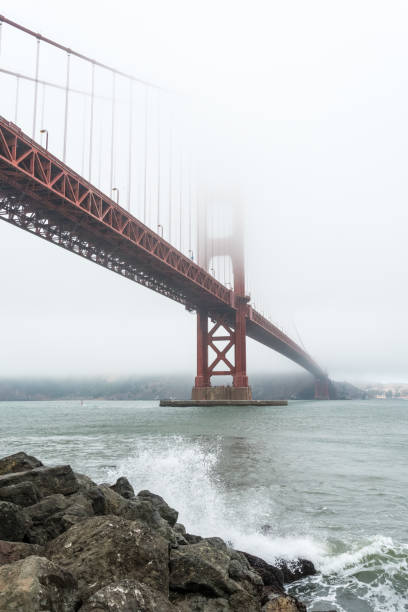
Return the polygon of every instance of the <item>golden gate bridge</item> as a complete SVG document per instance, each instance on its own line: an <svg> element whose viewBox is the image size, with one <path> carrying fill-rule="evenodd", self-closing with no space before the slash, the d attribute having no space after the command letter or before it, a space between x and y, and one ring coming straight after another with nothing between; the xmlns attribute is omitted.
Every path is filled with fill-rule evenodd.
<svg viewBox="0 0 408 612"><path fill-rule="evenodd" d="M245 285L244 230L237 200L232 196L218 195L205 173L208 168L199 151L203 136L196 124L190 102L184 97L79 53L0 15L0 76L2 80L0 120L0 218L134 281L178 302L197 314L197 373L192 394L193 401L217 401L250 402L252 398L246 367L246 338L250 337L292 360L315 376L315 399L329 399L329 380L327 374L306 351L254 307ZM232 376L232 386L211 386L214 376Z"/></svg>

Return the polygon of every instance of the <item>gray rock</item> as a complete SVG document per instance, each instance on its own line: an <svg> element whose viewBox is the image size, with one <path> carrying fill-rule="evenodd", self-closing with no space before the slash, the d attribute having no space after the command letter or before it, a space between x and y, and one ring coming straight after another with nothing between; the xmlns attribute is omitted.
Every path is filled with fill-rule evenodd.
<svg viewBox="0 0 408 612"><path fill-rule="evenodd" d="M43 547L33 544L21 542L0 541L0 566L20 560L32 555L39 556L43 556L44 552Z"/></svg>
<svg viewBox="0 0 408 612"><path fill-rule="evenodd" d="M60 512L64 510L69 506L70 502L68 498L61 494L54 494L46 497L37 503L26 509L26 513L31 519L34 525L42 524L51 516L57 512Z"/></svg>
<svg viewBox="0 0 408 612"><path fill-rule="evenodd" d="M47 556L65 570L73 574L78 579L80 596L84 600L97 591L111 583L126 579L133 579L143 582L168 596L168 544L165 539L153 531L142 521L130 521L114 516L105 517L92 517L78 523L47 545Z"/></svg>
<svg viewBox="0 0 408 612"><path fill-rule="evenodd" d="M67 507L63 510L54 514L46 520L46 525L53 526L55 527L55 531L59 534L68 529L73 525L94 515L92 503L82 493L78 493L66 498L69 503Z"/></svg>
<svg viewBox="0 0 408 612"><path fill-rule="evenodd" d="M238 591L227 598L220 598L206 597L200 594L194 593L171 593L171 600L180 612L261 612L261 603L244 591Z"/></svg>
<svg viewBox="0 0 408 612"><path fill-rule="evenodd" d="M259 598L255 598L251 596L245 591L238 591L233 593L229 599L229 603L230 607L233 612L261 612L261 604Z"/></svg>
<svg viewBox="0 0 408 612"><path fill-rule="evenodd" d="M308 576L314 575L317 573L315 568L312 562L305 559L300 558L288 562L282 559L277 562L277 566L280 568L283 573L285 583L291 583L298 580L302 579Z"/></svg>
<svg viewBox="0 0 408 612"><path fill-rule="evenodd" d="M134 580L123 580L116 583L110 584L96 592L88 600L80 609L80 612L178 612L177 608L170 603L166 596L142 583Z"/></svg>
<svg viewBox="0 0 408 612"><path fill-rule="evenodd" d="M74 612L77 604L76 583L73 577L45 558L34 556L30 556L25 559L0 567L0 610L10 612L14 611L19 612Z"/></svg>
<svg viewBox="0 0 408 612"><path fill-rule="evenodd" d="M28 455L24 452L19 452L14 454L0 459L0 475L16 472L24 471L39 467L43 465L39 460L32 456Z"/></svg>
<svg viewBox="0 0 408 612"><path fill-rule="evenodd" d="M24 507L30 506L38 502L40 498L38 490L32 482L22 482L17 484L0 488L0 500L11 502Z"/></svg>
<svg viewBox="0 0 408 612"><path fill-rule="evenodd" d="M194 544L199 542L203 539L201 536L187 533L186 534L185 532L184 537L187 541L190 544Z"/></svg>
<svg viewBox="0 0 408 612"><path fill-rule="evenodd" d="M306 612L306 606L295 598L288 595L273 593L270 597L262 607L262 612Z"/></svg>
<svg viewBox="0 0 408 612"><path fill-rule="evenodd" d="M33 526L30 530L29 537L30 542L44 545L68 529L73 525L89 517L94 515L93 507L91 502L83 493L77 493L67 497L57 494L46 497L37 504L27 509L27 512L33 522Z"/></svg>
<svg viewBox="0 0 408 612"><path fill-rule="evenodd" d="M176 542L176 547L183 545L187 545L189 542L185 539L186 530L183 524L176 523L176 525L172 528L172 532Z"/></svg>
<svg viewBox="0 0 408 612"><path fill-rule="evenodd" d="M218 538L208 538L194 544L190 544L171 551L170 556L170 587L174 590L184 592L196 592L208 597L214 597L228 599L235 593L239 591L244 591L255 605L260 598L262 587L262 581L258 574L252 572L244 556L228 548L223 541Z"/></svg>
<svg viewBox="0 0 408 612"><path fill-rule="evenodd" d="M246 558L253 570L257 572L261 577L265 586L273 587L273 592L284 594L284 576L281 569L268 563L262 559L258 557L245 552L241 552Z"/></svg>
<svg viewBox="0 0 408 612"><path fill-rule="evenodd" d="M169 506L162 497L151 492L147 490L143 490L138 493L138 497L149 500L157 510L164 520L166 520L171 527L174 527L177 521L178 516L178 512L174 509Z"/></svg>
<svg viewBox="0 0 408 612"><path fill-rule="evenodd" d="M54 494L44 498L38 503L26 509L26 512L32 522L32 526L29 531L28 538L30 542L43 545L61 533L63 531L56 529L52 522L48 523L49 519L54 515L65 511L69 504L69 499L61 494Z"/></svg>
<svg viewBox="0 0 408 612"><path fill-rule="evenodd" d="M10 502L0 502L0 539L3 540L20 542L24 540L31 526L31 522L24 510L19 506Z"/></svg>
<svg viewBox="0 0 408 612"><path fill-rule="evenodd" d="M69 495L78 491L79 484L70 466L68 465L51 467L39 467L27 471L5 474L0 476L0 488L7 487L24 482L30 482L35 485L41 497L48 496L55 493L60 493L64 495Z"/></svg>
<svg viewBox="0 0 408 612"><path fill-rule="evenodd" d="M121 477L117 479L115 484L110 487L110 488L123 497L127 499L131 499L135 497L134 489L126 477Z"/></svg>
<svg viewBox="0 0 408 612"><path fill-rule="evenodd" d="M97 483L96 483L89 477L83 474L78 472L74 472L76 478L78 483L79 489L81 492L85 492L95 487L98 487Z"/></svg>
<svg viewBox="0 0 408 612"><path fill-rule="evenodd" d="M173 546L178 546L178 536L172 529L168 523L161 515L158 509L148 497L137 497L129 500L124 498L106 485L100 485L99 490L104 497L104 502L106 510L106 514L111 514L122 517L128 520L136 520L143 521L153 529L158 532Z"/></svg>
<svg viewBox="0 0 408 612"><path fill-rule="evenodd" d="M79 487L78 491L85 495L92 503L93 510L95 515L104 515L109 513L108 511L107 504L104 493L97 484L85 475L75 472L75 475L78 482Z"/></svg>
<svg viewBox="0 0 408 612"><path fill-rule="evenodd" d="M202 595L194 593L171 593L171 600L180 612L231 612L231 607L227 598L208 598Z"/></svg>

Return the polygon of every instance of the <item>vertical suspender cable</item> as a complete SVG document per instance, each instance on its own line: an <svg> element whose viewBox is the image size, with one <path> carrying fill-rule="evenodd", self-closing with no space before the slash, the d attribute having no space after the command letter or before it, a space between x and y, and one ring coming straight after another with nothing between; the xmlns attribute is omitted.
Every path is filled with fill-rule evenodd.
<svg viewBox="0 0 408 612"><path fill-rule="evenodd" d="M158 126L157 130L158 144L157 142L158 150L158 166L157 170L158 174L157 197L157 230L159 229L160 223L160 200L161 192L160 194L161 171L161 144L160 139L161 135L160 130L160 90L157 90L157 118Z"/></svg>
<svg viewBox="0 0 408 612"><path fill-rule="evenodd" d="M2 34L3 30L2 25L3 27L3 22L0 18L0 55L2 51Z"/></svg>
<svg viewBox="0 0 408 612"><path fill-rule="evenodd" d="M169 214L168 225L169 225L168 238L169 242L171 242L171 235L172 213L172 127L171 118L170 116L169 137L169 211L168 216Z"/></svg>
<svg viewBox="0 0 408 612"><path fill-rule="evenodd" d="M143 223L146 224L147 222L147 184L148 152L148 99L149 91L146 86L145 95L145 123L144 146L144 198L143 219Z"/></svg>
<svg viewBox="0 0 408 612"><path fill-rule="evenodd" d="M212 202L211 213L211 233L212 255L212 273L214 277L216 274L216 269L217 261L216 263L215 243L214 239L216 231L216 208L214 208L214 204Z"/></svg>
<svg viewBox="0 0 408 612"><path fill-rule="evenodd" d="M227 273L226 266L227 254L226 256L227 248L227 242L225 216L225 208L224 210L224 215L222 219L223 242L223 269L224 283L226 286L227 282Z"/></svg>
<svg viewBox="0 0 408 612"><path fill-rule="evenodd" d="M132 150L133 128L133 81L129 79L129 128L128 151L128 211L130 211L131 199L131 192L132 180L131 182L132 174Z"/></svg>
<svg viewBox="0 0 408 612"><path fill-rule="evenodd" d="M182 248L182 210L183 200L182 193L183 189L182 158L182 149L180 152L180 186L179 207L179 249L181 252Z"/></svg>
<svg viewBox="0 0 408 612"><path fill-rule="evenodd" d="M19 97L19 93L20 77L17 76L16 81L16 87L15 106L15 116L14 120L17 125L18 122L18 115Z"/></svg>
<svg viewBox="0 0 408 612"><path fill-rule="evenodd" d="M202 263L200 260L199 224L200 214L200 203L198 189L198 183L197 172L194 179L196 179L195 184L195 190L194 188L195 194L195 237L196 257L196 261L200 266Z"/></svg>
<svg viewBox="0 0 408 612"><path fill-rule="evenodd" d="M192 172L191 165L191 156L190 154L189 170L189 174L188 181L189 179L188 188L188 204L189 208L188 212L189 234L189 254L192 258L193 253L192 252L192 202L191 197L192 193L191 184L191 176Z"/></svg>
<svg viewBox="0 0 408 612"><path fill-rule="evenodd" d="M116 85L116 76L115 72L112 72L112 101L111 124L111 148L110 171L110 193L112 197L112 191L114 186L113 184L114 174L113 176L114 162L114 142L115 120L115 107Z"/></svg>
<svg viewBox="0 0 408 612"><path fill-rule="evenodd" d="M92 173L92 164L93 142L93 134L94 112L94 97L95 75L95 65L93 61L92 65L91 80L91 94L90 117L90 122L89 145L89 157L88 178L91 183Z"/></svg>
<svg viewBox="0 0 408 612"><path fill-rule="evenodd" d="M66 157L67 140L68 122L68 116L69 94L69 90L70 68L70 53L67 53L67 67L66 76L65 99L65 105L64 128L63 152L63 160L65 163Z"/></svg>
<svg viewBox="0 0 408 612"><path fill-rule="evenodd" d="M82 150L81 171L81 175L84 176L85 158L85 153L86 131L86 112L87 108L86 101L86 97L84 94L83 99L83 112L82 133Z"/></svg>
<svg viewBox="0 0 408 612"><path fill-rule="evenodd" d="M41 109L40 128L43 129L44 129L44 121L45 101L45 83L43 83L42 86L42 96Z"/></svg>
<svg viewBox="0 0 408 612"><path fill-rule="evenodd" d="M34 94L33 115L33 119L32 138L35 139L36 123L37 108L38 88L39 63L40 45L40 40L41 39L37 38L36 60L35 69L35 79Z"/></svg>
<svg viewBox="0 0 408 612"><path fill-rule="evenodd" d="M100 133L99 142L99 149L98 170L98 187L101 188L101 180L102 160L103 140L103 130L101 122L100 121L99 128L99 135Z"/></svg>

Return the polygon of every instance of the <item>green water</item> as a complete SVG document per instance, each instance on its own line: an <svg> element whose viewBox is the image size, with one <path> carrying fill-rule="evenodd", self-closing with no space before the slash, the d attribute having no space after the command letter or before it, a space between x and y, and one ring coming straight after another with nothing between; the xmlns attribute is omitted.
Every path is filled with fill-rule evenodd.
<svg viewBox="0 0 408 612"><path fill-rule="evenodd" d="M237 547L271 560L279 556L290 558L302 556L312 559L320 571L317 576L299 583L291 589L315 611L330 609L351 612L408 610L408 537L407 512L408 403L401 401L291 402L288 407L159 408L156 402L74 402L4 402L0 404L0 455L23 450L37 456L45 463L67 463L100 481L112 480L122 474L128 476L136 490L148 488L160 494L181 513L179 519L193 533L221 536Z"/></svg>

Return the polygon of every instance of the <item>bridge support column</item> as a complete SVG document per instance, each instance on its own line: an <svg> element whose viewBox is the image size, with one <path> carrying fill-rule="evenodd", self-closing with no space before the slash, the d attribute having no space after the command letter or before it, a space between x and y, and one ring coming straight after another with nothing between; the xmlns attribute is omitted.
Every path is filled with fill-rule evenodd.
<svg viewBox="0 0 408 612"><path fill-rule="evenodd" d="M208 370L208 312L203 309L197 311L197 375L195 379L195 389L201 389L211 386Z"/></svg>
<svg viewBox="0 0 408 612"><path fill-rule="evenodd" d="M318 400L328 400L330 399L329 392L329 380L328 378L320 379L316 378L315 381L315 399Z"/></svg>
<svg viewBox="0 0 408 612"><path fill-rule="evenodd" d="M248 378L246 372L246 302L240 300L236 314L235 329L235 370L233 376L233 388L248 388ZM252 399L249 396L248 399Z"/></svg>
<svg viewBox="0 0 408 612"><path fill-rule="evenodd" d="M207 230L206 210L202 207L200 212L198 256L199 264L208 270L212 257L217 256L230 257L232 261L234 289L230 296L235 307L235 320L223 312L208 312L201 309L197 310L197 374L192 392L192 399L198 401L224 401L228 402L252 400L252 394L246 371L246 321L249 297L245 295L245 282L242 221L239 210L235 208L236 218L234 219L235 225L233 233L221 240L208 237ZM211 376L232 376L232 386L219 386L211 387ZM234 363L229 353L234 349ZM208 331L208 316L212 322ZM211 350L212 357L209 361L209 350Z"/></svg>
<svg viewBox="0 0 408 612"><path fill-rule="evenodd" d="M236 315L235 329L226 318L224 313L210 315L211 321L210 329L208 329L208 311L201 309L197 312L197 374L195 380L195 385L192 391L192 399L196 401L218 401L222 402L247 401L252 399L251 389L248 385L248 378L246 374L246 338L245 301L239 305ZM232 376L232 386L211 386L211 376ZM229 354L234 348L235 360L235 366ZM209 352L210 348L213 354L213 360L209 363Z"/></svg>

